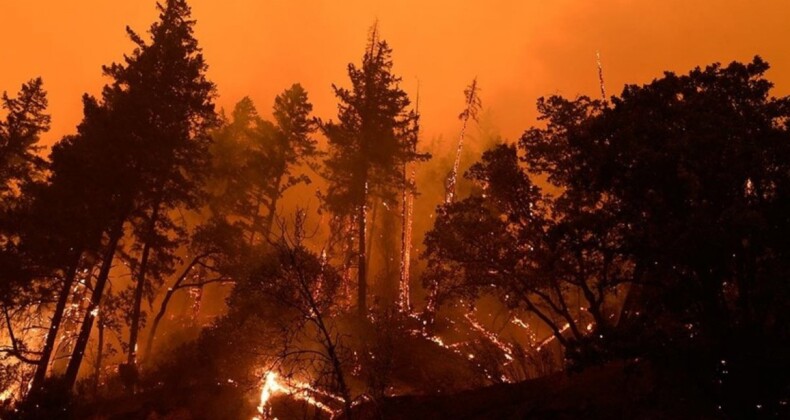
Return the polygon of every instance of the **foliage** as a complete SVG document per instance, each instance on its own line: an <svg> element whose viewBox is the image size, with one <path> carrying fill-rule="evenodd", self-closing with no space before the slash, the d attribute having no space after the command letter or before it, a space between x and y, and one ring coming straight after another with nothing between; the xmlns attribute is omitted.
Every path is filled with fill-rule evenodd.
<svg viewBox="0 0 790 420"><path fill-rule="evenodd" d="M583 97L573 100L553 97L537 102L547 126L528 130L516 146L502 145L488 152L467 175L483 187L484 192L446 208L426 240L432 276L438 276L446 294L474 296L482 292L497 293L509 306L523 305L549 324L572 358L582 364L617 356L693 354L703 378L719 377L715 363L727 363L729 376L719 382L734 412L745 414L755 399L765 399L782 388L774 374L754 392L753 371L765 369L763 357L782 372L788 366L770 355L788 345L788 321L779 309L787 300L787 242L780 238L787 227L788 181L788 98L770 98L771 83L762 77L768 66L759 57L749 64L714 65L679 76L672 73L645 86L628 86L609 105ZM551 185L544 191L530 181L544 176ZM578 296L584 303L583 313L569 309ZM754 343L762 343L772 349L755 353ZM560 323L568 323L568 332L559 332ZM590 321L590 333L578 327Z"/></svg>

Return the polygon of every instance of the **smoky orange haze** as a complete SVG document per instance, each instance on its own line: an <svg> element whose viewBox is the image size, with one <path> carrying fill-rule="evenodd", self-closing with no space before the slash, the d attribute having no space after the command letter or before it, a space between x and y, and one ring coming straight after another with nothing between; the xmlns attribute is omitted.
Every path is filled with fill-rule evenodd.
<svg viewBox="0 0 790 420"><path fill-rule="evenodd" d="M413 97L419 85L424 137L429 139L441 137L448 143L455 140L460 123L456 120L463 104L462 89L477 75L489 123L506 139L514 140L536 120L535 99L545 94L599 95L595 51L601 51L608 94L619 93L625 83L644 83L660 76L665 69L680 72L716 61L748 60L757 53L773 65L768 77L776 83L776 95L790 92L790 2L785 0L651 1L605 0L585 1L492 0L488 1L368 0L191 0L197 35L210 68L209 77L218 85L218 106L229 109L243 96L251 96L264 116L268 114L274 96L294 82L301 82L310 94L317 115L325 119L335 116L336 104L331 84L347 85L346 65L360 60L370 25L378 19L382 35L394 49L395 72L403 78L402 85ZM49 93L52 130L43 139L47 146L74 130L81 117L81 94L97 94L105 81L100 66L119 60L133 48L124 31L126 24L143 33L156 18L155 0L0 0L0 91L16 92L23 81L42 75Z"/></svg>
<svg viewBox="0 0 790 420"><path fill-rule="evenodd" d="M459 0L191 0L197 36L209 66L209 77L217 84L218 106L230 110L241 97L251 96L263 116L268 116L274 96L297 81L309 91L316 115L326 120L336 116L336 102L331 85L348 86L347 64L360 62L369 27L378 19L381 34L394 49L395 72L403 78L402 87L414 97L419 87L423 143L446 166L461 125L457 118L463 107L463 88L477 75L481 89L485 135L469 130L466 168L494 134L512 141L536 121L535 100L549 94L600 96L595 51L601 52L608 94L618 94L626 83L647 83L667 70L685 72L696 66L717 62L746 61L759 54L773 66L767 77L776 83L775 95L790 94L790 0L644 0L495 0L481 1ZM143 34L157 17L154 0L0 0L0 90L14 94L25 80L41 75L49 94L52 129L43 139L47 147L74 130L82 116L82 93L98 94L105 82L100 66L119 61L134 48L123 29L128 25ZM434 206L440 202L443 182L422 182L418 188L428 193L416 202L415 245L431 224ZM210 300L214 314L223 311L219 292ZM184 294L176 304L182 309L190 304ZM447 173L422 175L435 181ZM314 197L312 189L301 196Z"/></svg>

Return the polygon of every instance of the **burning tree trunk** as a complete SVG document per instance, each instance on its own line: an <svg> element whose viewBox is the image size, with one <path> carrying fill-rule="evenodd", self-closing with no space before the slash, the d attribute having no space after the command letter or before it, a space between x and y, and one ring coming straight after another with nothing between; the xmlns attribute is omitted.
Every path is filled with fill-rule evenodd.
<svg viewBox="0 0 790 420"><path fill-rule="evenodd" d="M598 75L601 93L603 101L605 102L607 101L606 88L605 90L604 77L602 63L600 53L599 51L596 51L596 62L598 70Z"/></svg>
<svg viewBox="0 0 790 420"><path fill-rule="evenodd" d="M100 271L93 291L91 296L91 300L87 308L73 352L68 364L64 380L67 389L71 389L75 384L88 342L95 318L97 312L102 299L102 295L107 283L118 243L123 233L123 221L116 224L111 231Z"/></svg>
<svg viewBox="0 0 790 420"><path fill-rule="evenodd" d="M104 315L101 313L99 313L97 326L98 332L98 336L97 351L94 369L94 375L93 390L94 394L98 394L98 389L101 376L101 370L103 359L103 355L105 336L105 326Z"/></svg>
<svg viewBox="0 0 790 420"><path fill-rule="evenodd" d="M409 161L403 164L403 180L401 216L402 220L401 251L401 264L398 300L400 308L404 312L409 312L411 307L410 300L410 276L412 237L414 193L412 189L414 188L416 180L416 166L411 166ZM411 151L416 154L416 146L419 140L419 86L415 104L415 110L416 116L415 120L414 141L414 146Z"/></svg>
<svg viewBox="0 0 790 420"><path fill-rule="evenodd" d="M44 346L31 384L31 392L34 393L39 391L43 385L52 355L54 350L57 337L64 315L69 296L71 295L71 288L74 282L79 265L81 254L80 252L74 259L66 274L51 322Z"/></svg>
<svg viewBox="0 0 790 420"><path fill-rule="evenodd" d="M367 258L366 245L367 225L366 221L367 215L367 207L368 185L366 181L362 203L358 208L358 253L358 290L357 303L358 313L360 317L365 317L367 313L366 296L367 298Z"/></svg>
<svg viewBox="0 0 790 420"><path fill-rule="evenodd" d="M134 296L133 310L132 314L130 330L129 347L127 357L127 363L129 367L135 366L137 362L137 342L138 338L141 313L142 300L145 288L145 284L150 254L152 245L151 241L155 231L158 217L158 205L155 205L149 223L147 238L141 255L140 266Z"/></svg>
<svg viewBox="0 0 790 420"><path fill-rule="evenodd" d="M410 310L410 271L412 238L412 228L413 222L412 218L414 197L408 186L415 182L415 174L416 170L413 167L409 172L409 165L404 165L404 178L407 186L403 188L402 199L402 216L401 255L401 263L399 293L399 304L402 311L407 312Z"/></svg>
<svg viewBox="0 0 790 420"><path fill-rule="evenodd" d="M342 271L342 277L343 281L342 286L342 293L347 310L351 309L352 293L352 289L351 285L352 277L352 272L354 263L353 252L355 239L353 233L352 235L354 222L352 217L351 220L343 221L342 231L344 236L342 248L341 252L343 260Z"/></svg>
<svg viewBox="0 0 790 420"><path fill-rule="evenodd" d="M367 227L368 233L365 235L368 239L366 246L366 258L367 266L370 267L371 266L371 262L373 245L375 241L376 223L378 218L379 208L380 204L376 199L372 200L371 208L372 208L370 221L365 223Z"/></svg>
<svg viewBox="0 0 790 420"><path fill-rule="evenodd" d="M447 181L445 203L452 203L455 197L458 173L465 135L469 119L477 121L477 116L481 105L481 101L478 94L479 90L477 83L476 77L469 86L464 90L465 102L465 110L458 116L462 122L462 126L456 151L456 154L452 169Z"/></svg>
<svg viewBox="0 0 790 420"><path fill-rule="evenodd" d="M477 83L476 77L464 91L465 101L465 110L458 116L462 122L462 126L456 151L455 159L450 173L447 180L445 202L446 205L452 204L455 198L458 175L465 134L469 119L477 121L477 116L481 105L481 101L478 94L479 90ZM425 313L423 315L426 326L431 327L435 319L435 312L437 309L438 289L438 285L430 285L429 287Z"/></svg>
<svg viewBox="0 0 790 420"><path fill-rule="evenodd" d="M351 284L353 275L352 274L356 255L354 251L356 238L354 232L356 221L353 215L345 216L333 216L330 222L330 237L326 248L332 257L339 259L340 273L342 280L339 293L340 305L345 311L350 310L352 303L352 293Z"/></svg>

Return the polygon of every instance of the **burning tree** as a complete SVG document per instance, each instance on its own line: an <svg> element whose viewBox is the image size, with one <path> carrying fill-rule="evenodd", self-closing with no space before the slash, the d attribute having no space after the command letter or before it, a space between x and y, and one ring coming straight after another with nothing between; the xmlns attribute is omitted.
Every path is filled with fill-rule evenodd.
<svg viewBox="0 0 790 420"><path fill-rule="evenodd" d="M80 333L66 372L66 384L73 384L77 377L94 322L94 312L99 305L125 224L130 221L138 240L135 251L139 253L139 261L134 270L135 285L127 363L133 368L136 363L136 351L142 300L147 283L170 270L175 244L170 234L177 231L172 212L176 208L193 208L200 203L200 184L207 161L208 130L216 122L212 100L214 87L205 77L206 65L192 32L194 23L190 18L190 9L184 0L169 0L163 5L159 3L160 21L153 24L150 30L152 41L148 44L135 32L128 30L128 34L137 47L123 64L117 63L105 68L105 73L113 78L113 83L104 89L102 103L86 98L86 115L82 127L82 137L92 137L95 143L106 143L113 154L123 156L125 160L106 174L119 205L106 229L106 241L102 257L102 269L96 282Z"/></svg>
<svg viewBox="0 0 790 420"><path fill-rule="evenodd" d="M436 286L438 302L459 296L471 304L482 293L494 293L510 308L526 310L546 325L557 341L570 350L590 336L601 336L615 324L612 319L614 299L619 286L632 279L630 265L618 253L618 235L614 229L603 235L590 229L611 227L606 222L606 212L592 211L574 213L575 208L562 200L554 200L546 196L531 181L528 173L520 164L516 147L507 145L500 145L484 154L482 161L471 168L467 176L482 187L482 193L444 207L426 241L429 270L424 281Z"/></svg>
<svg viewBox="0 0 790 420"><path fill-rule="evenodd" d="M40 147L38 143L41 135L49 130L50 124L50 117L46 112L48 102L41 78L36 78L22 85L17 97L9 97L6 91L2 96L2 108L6 114L4 120L0 121L0 198L2 198L2 208L6 209L9 205L19 198L21 191L26 185L42 179L45 162L38 154Z"/></svg>
<svg viewBox="0 0 790 420"><path fill-rule="evenodd" d="M325 162L324 175L329 182L329 188L323 198L326 209L343 218L349 218L355 222L357 273L358 286L357 303L359 314L364 316L367 311L367 272L368 210L374 196L394 203L396 194L403 186L402 168L407 162L428 158L415 152L416 137L408 134L414 129L415 113L406 109L411 105L407 95L399 86L400 79L392 74L391 49L387 42L379 39L378 28L374 25L360 68L350 63L348 70L352 85L351 89L333 87L339 100L338 122L331 121L321 126L330 143L329 155Z"/></svg>
<svg viewBox="0 0 790 420"><path fill-rule="evenodd" d="M203 368L209 372L206 380L212 382L216 374L230 377L233 383L260 383L264 396L260 410L262 415L271 408L268 396L275 394L290 394L319 410L348 410L352 401L347 375L348 367L341 336L337 327L340 311L337 300L341 278L323 257L308 250L305 246L304 213L299 212L291 229L282 219L276 219L281 233L278 239L271 239L252 250L245 274L239 271L234 288L228 299L229 311L201 336L196 349L200 355L208 351L210 363Z"/></svg>
<svg viewBox="0 0 790 420"><path fill-rule="evenodd" d="M0 305L4 310L9 343L3 350L3 358L10 356L27 364L35 365L43 362L40 355L32 354L25 343L15 336L14 327L10 322L9 312L21 306L36 305L40 296L36 289L50 282L34 286L33 277L58 270L33 266L34 259L27 238L27 228L34 229L31 218L27 217L32 200L32 192L40 188L46 166L45 162L37 153L40 148L38 144L41 135L49 130L50 117L46 112L48 102L41 78L37 78L23 84L17 96L11 98L5 91L2 96L2 109L6 115L0 122L0 273ZM44 235L44 230L36 229L37 236ZM47 286L44 293L50 290Z"/></svg>
<svg viewBox="0 0 790 420"><path fill-rule="evenodd" d="M411 258L414 216L413 214L415 190L416 190L416 165L411 162L403 162L403 182L401 202L401 232L400 255L400 272L398 292L398 304L402 312L410 312L411 308L410 294L411 272ZM419 118L420 120L419 105L419 93L418 91L415 109L414 127L412 134L414 137L413 146L415 149L411 151L416 154L416 147L419 141L420 131Z"/></svg>
<svg viewBox="0 0 790 420"><path fill-rule="evenodd" d="M331 323L331 315L335 307L335 299L341 279L334 270L328 265L325 256L316 256L305 249L302 243L305 237L304 226L304 213L298 212L296 216L293 233L289 235L283 222L281 229L283 233L278 241L273 244L275 256L280 261L280 269L274 272L261 271L262 293L270 299L278 302L290 316L285 316L285 320L282 350L279 355L280 361L311 372L325 387L340 394L346 415L350 415L351 401L350 391L345 375L340 335Z"/></svg>
<svg viewBox="0 0 790 420"><path fill-rule="evenodd" d="M459 117L462 123L461 129L452 168L447 178L446 189L445 203L449 204L453 202L455 198L457 181L460 163L467 126L470 120L477 121L480 108L482 104L479 94L479 89L476 77L464 91L465 106Z"/></svg>

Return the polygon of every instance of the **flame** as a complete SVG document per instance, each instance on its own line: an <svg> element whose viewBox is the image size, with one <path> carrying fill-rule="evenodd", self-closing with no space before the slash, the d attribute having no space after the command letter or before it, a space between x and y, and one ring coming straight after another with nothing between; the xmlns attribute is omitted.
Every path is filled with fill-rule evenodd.
<svg viewBox="0 0 790 420"><path fill-rule="evenodd" d="M466 105L464 112L461 114L462 126L456 150L453 166L449 177L447 181L446 190L445 204L449 204L453 202L455 197L457 180L467 125L470 118L476 121L478 109L480 105L478 94L477 78L476 77L464 92Z"/></svg>
<svg viewBox="0 0 790 420"><path fill-rule="evenodd" d="M268 407L270 398L275 392L283 390L283 388L277 380L277 374L270 371L265 375L265 379L261 391L260 402L257 408L259 415L253 418L253 420L262 420L268 418Z"/></svg>
<svg viewBox="0 0 790 420"><path fill-rule="evenodd" d="M510 362L514 360L511 347L506 343L502 342L496 334L489 331L473 318L473 314L470 312L464 315L469 322L472 327L479 332L485 337L501 351L506 359Z"/></svg>
<svg viewBox="0 0 790 420"><path fill-rule="evenodd" d="M302 382L285 378L280 378L276 372L269 371L265 374L262 388L261 386L260 402L257 408L258 414L251 420L260 420L277 419L271 416L271 407L270 401L273 396L277 394L286 394L292 397L303 401L320 410L324 411L332 417L336 414L335 410L317 399L312 395L318 395L342 403L342 398L322 390L316 388L307 383Z"/></svg>
<svg viewBox="0 0 790 420"><path fill-rule="evenodd" d="M539 351L545 346L550 343L556 339L556 336L552 334L541 342L536 348ZM564 332L568 329L569 329L571 324L567 323L559 330L559 334Z"/></svg>
<svg viewBox="0 0 790 420"><path fill-rule="evenodd" d="M7 388L0 393L0 402L5 402L14 399L15 394L18 392L19 388L16 384L13 384Z"/></svg>

